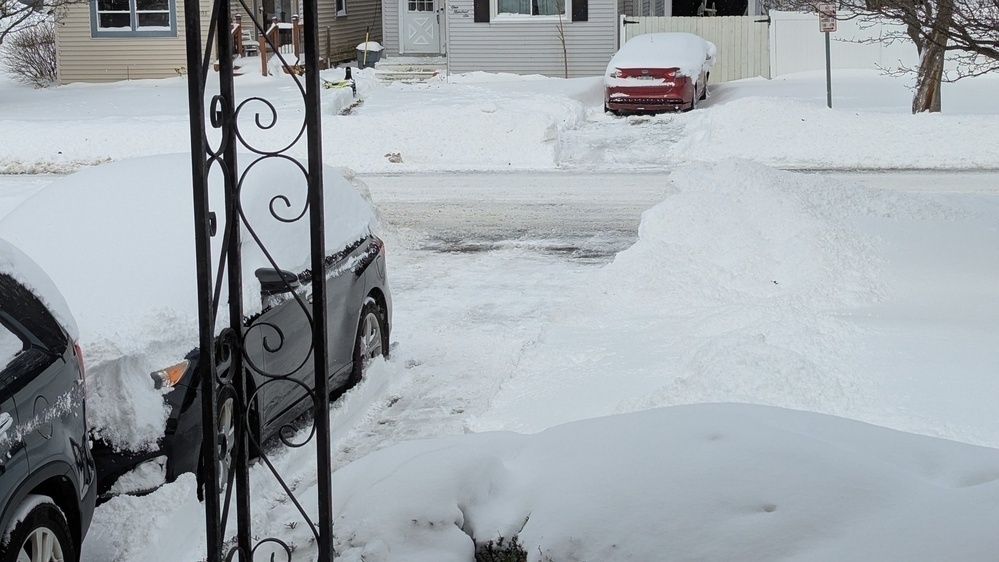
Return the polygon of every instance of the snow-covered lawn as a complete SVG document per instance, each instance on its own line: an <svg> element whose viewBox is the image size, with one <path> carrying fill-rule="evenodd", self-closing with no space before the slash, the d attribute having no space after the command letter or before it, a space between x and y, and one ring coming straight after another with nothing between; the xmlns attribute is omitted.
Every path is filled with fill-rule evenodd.
<svg viewBox="0 0 999 562"><path fill-rule="evenodd" d="M474 73L418 85L378 83L371 68L354 73L363 104L348 115L338 115L352 103L349 87L323 91L325 162L363 172L445 171L573 168L596 169L657 168L688 160L722 161L737 156L785 168L999 168L999 119L993 103L999 96L999 77L985 77L943 86L943 114L910 116L908 80L881 76L873 71L839 71L834 74L834 111L826 110L824 76L815 73L710 85L711 97L699 107L711 110L646 118L619 119L602 113L602 77L569 80ZM18 140L0 149L0 173L62 173L104 161L161 153L182 152L189 147L186 81L180 78L107 85L74 84L44 91L15 86L0 77L0 138ZM263 104L249 103L242 112L242 131L249 139L292 140L301 126L301 98L287 76L266 78L250 73L236 79L237 96L264 95L278 109L278 123L264 136L255 135L254 115L271 116ZM334 68L322 76L339 81L344 72Z"/></svg>
<svg viewBox="0 0 999 562"><path fill-rule="evenodd" d="M371 172L580 168L606 172L635 166L660 170L665 199L644 213L636 243L603 266L540 255L525 244L482 253L445 253L423 250L419 234L385 226L395 305L392 359L372 365L367 380L333 408L336 545L346 561L469 561L476 544L517 534L531 561L704 559L709 560L990 560L998 550L999 418L993 415L999 360L999 194L906 193L768 167L999 168L999 79L983 78L944 87L944 115L910 116L905 81L856 72L835 73L836 109L826 109L821 75L715 85L703 109L683 115L615 118L602 114L599 79L558 80L474 74L422 85L378 85L365 70L358 81L364 103L345 116L335 114L350 103L342 90L324 92L324 150L328 162ZM67 171L104 160L184 150L188 141L184 81L172 80L35 91L0 83L1 135L19 140L0 147L0 168L9 172ZM144 497L117 497L98 509L83 555L86 561L178 561L203 557L203 516L189 476ZM293 543L296 560L313 557L312 534L260 465L253 468L254 531ZM316 465L310 450L277 451L274 461L313 515ZM285 82L246 75L236 83L247 94L264 94L284 111L279 132L295 128L291 88ZM501 197L510 178L497 172L494 192Z"/></svg>

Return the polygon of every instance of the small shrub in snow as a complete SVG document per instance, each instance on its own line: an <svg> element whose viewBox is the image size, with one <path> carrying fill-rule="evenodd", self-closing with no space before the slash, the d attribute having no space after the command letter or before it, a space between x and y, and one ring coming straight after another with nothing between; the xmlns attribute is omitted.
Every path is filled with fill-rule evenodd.
<svg viewBox="0 0 999 562"><path fill-rule="evenodd" d="M57 67L55 37L55 25L51 22L42 22L19 31L8 38L3 44L0 53L3 70L17 81L37 87L47 87L57 80Z"/></svg>
<svg viewBox="0 0 999 562"><path fill-rule="evenodd" d="M488 542L478 547L475 554L475 562L527 562L527 553L519 542L515 534L508 543L503 537Z"/></svg>

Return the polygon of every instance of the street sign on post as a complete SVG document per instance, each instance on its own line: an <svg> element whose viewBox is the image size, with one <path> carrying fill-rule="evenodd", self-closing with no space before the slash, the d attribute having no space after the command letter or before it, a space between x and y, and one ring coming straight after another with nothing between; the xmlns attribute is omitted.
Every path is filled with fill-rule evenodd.
<svg viewBox="0 0 999 562"><path fill-rule="evenodd" d="M826 68L827 94L827 107L832 108L831 77L830 33L836 32L837 28L836 5L831 3L820 3L816 5L816 9L819 15L819 31L825 34Z"/></svg>
<svg viewBox="0 0 999 562"><path fill-rule="evenodd" d="M816 6L819 16L819 28L820 32L829 33L837 31L837 19L836 15L837 9L835 4L827 3L821 3Z"/></svg>

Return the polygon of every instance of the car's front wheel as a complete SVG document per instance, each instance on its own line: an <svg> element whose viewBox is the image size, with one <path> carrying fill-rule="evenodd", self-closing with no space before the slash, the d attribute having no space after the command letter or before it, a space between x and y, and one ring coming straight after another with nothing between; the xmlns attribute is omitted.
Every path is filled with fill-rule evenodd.
<svg viewBox="0 0 999 562"><path fill-rule="evenodd" d="M29 495L21 506L28 507L26 515L14 524L7 532L8 539L0 548L0 562L73 562L77 560L76 546L72 540L67 522L62 510L48 496Z"/></svg>
<svg viewBox="0 0 999 562"><path fill-rule="evenodd" d="M389 347L387 325L385 318L385 312L375 300L368 298L362 309L355 341L353 356L353 365L350 380L350 385L360 382L364 371L370 361L376 357L387 356Z"/></svg>

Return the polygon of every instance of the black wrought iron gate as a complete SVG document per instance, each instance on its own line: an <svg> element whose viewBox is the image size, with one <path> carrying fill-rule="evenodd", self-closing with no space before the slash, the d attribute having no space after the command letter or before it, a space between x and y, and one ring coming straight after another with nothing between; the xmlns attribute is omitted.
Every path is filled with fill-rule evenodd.
<svg viewBox="0 0 999 562"><path fill-rule="evenodd" d="M258 538L251 526L249 451L256 432L251 431L252 403L263 386L288 381L288 373L269 373L245 355L246 334L264 327L244 322L241 245L244 233L249 235L245 242L257 245L310 321L313 340L310 357L315 369L315 389L308 389L315 411L313 432L305 443L285 443L295 446L315 446L317 459L318 510L310 517L310 508L301 505L262 451L259 458L288 495L315 536L319 560L332 561L332 512L326 297L325 283L313 283L311 303L290 288L292 280L285 277L241 209L241 188L262 162L273 158L292 165L302 175L292 174L279 189L301 182L307 189L307 204L298 216L286 217L275 211L275 204L290 201L281 193L275 193L270 200L271 219L283 222L308 221L312 272L324 272L325 249L317 14L317 0L302 0L304 29L304 75L291 75L302 96L303 111L294 111L297 132L276 151L262 148L240 129L241 123L259 133L271 130L279 121L278 109L268 100L255 96L239 101L234 90L232 21L230 0L213 0L207 36L202 35L201 2L185 1L186 32L199 307L200 348L196 372L201 389L203 416L202 466L199 479L204 491L208 562L237 560L248 562L262 545L283 550L290 562L294 549L279 537ZM271 353L286 343L284 335L273 325L271 341L264 344ZM216 56L218 61L218 93L205 91ZM224 192L222 200L210 200L210 190ZM226 538L234 533L225 524L235 518L235 541ZM255 14L243 0L236 0L248 14ZM251 20L258 33L265 34L260 21ZM218 318L228 316L228 326L216 326ZM221 240L221 251L212 252L213 240ZM275 55L286 65L275 44L270 45ZM220 306L228 306L228 315L220 315ZM222 303L225 287L228 291L228 304ZM251 387L250 371L258 382Z"/></svg>

